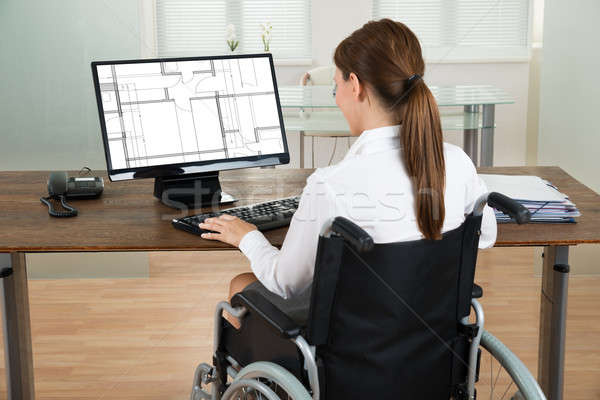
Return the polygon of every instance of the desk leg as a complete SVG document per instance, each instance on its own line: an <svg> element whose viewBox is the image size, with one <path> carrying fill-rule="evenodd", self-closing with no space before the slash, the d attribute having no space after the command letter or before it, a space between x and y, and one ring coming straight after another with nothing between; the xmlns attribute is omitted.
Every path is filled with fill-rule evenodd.
<svg viewBox="0 0 600 400"><path fill-rule="evenodd" d="M544 250L540 319L538 367L538 381L541 388L549 400L561 400L563 396L564 362L566 327L568 283L569 268L568 261L568 246L546 246Z"/></svg>
<svg viewBox="0 0 600 400"><path fill-rule="evenodd" d="M482 106L482 118L481 141L481 159L480 166L484 167L489 166L493 166L494 135L495 125L495 104L486 104Z"/></svg>
<svg viewBox="0 0 600 400"><path fill-rule="evenodd" d="M463 148L465 152L473 161L474 165L478 166L478 129L463 129ZM472 125L473 117L478 119L479 107L478 105L465 105L464 108L464 115L465 125Z"/></svg>
<svg viewBox="0 0 600 400"><path fill-rule="evenodd" d="M299 168L304 168L304 131L299 131L299 149L300 157Z"/></svg>
<svg viewBox="0 0 600 400"><path fill-rule="evenodd" d="M34 400L34 382L32 348L30 324L28 290L27 283L26 261L24 253L12 253L10 254L0 254L0 265L6 276L0 280L0 293L2 300L3 326L8 400Z"/></svg>

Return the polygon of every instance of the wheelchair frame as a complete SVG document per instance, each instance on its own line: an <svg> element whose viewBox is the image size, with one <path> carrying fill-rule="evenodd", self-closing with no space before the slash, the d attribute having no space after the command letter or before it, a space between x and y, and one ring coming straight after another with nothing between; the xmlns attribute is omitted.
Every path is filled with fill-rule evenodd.
<svg viewBox="0 0 600 400"><path fill-rule="evenodd" d="M319 390L318 371L315 359L315 350L314 346L310 346L302 335L298 335L290 339L296 346L303 356L304 362L304 368L307 372L313 400L318 400L320 395ZM217 379L217 371L215 367L205 363L197 366L194 376L194 382L191 396L191 400L198 399L220 400L217 386L213 384L211 394L202 390L201 384L214 383ZM217 304L214 318L215 322L214 335L214 352L216 353L220 345L222 312L225 311L242 322L241 318L246 314L247 310L245 307L232 307L227 301L222 301ZM234 379L237 375L238 371L231 367L227 367L227 374ZM228 355L227 359L233 366L239 366L239 363ZM199 395L201 397L194 397Z"/></svg>
<svg viewBox="0 0 600 400"><path fill-rule="evenodd" d="M475 399L475 386L479 361L479 349L482 345L504 367L518 387L520 394L526 399L545 400L544 394L526 366L507 348L496 338L484 329L484 312L476 297L481 297L481 293L474 293L471 300L471 307L474 311L475 323L469 323L469 316L464 317L460 322L464 327L472 332L469 352L467 385L466 392L461 394L468 399ZM226 356L227 361L232 365L227 367L227 375L234 379L221 398L218 385L214 384L210 393L203 390L201 386L217 382L219 378L217 367L204 363L200 364L195 371L192 391L190 396L190 400L216 400L227 399L237 386L235 379L241 367L239 363L230 356ZM473 216L481 216L486 204L501 209L515 218L519 224L527 221L530 214L511 199L498 193L492 193L483 194L476 202L473 211ZM316 400L320 400L320 389L317 364L315 358L316 351L315 347L310 345L302 335L298 334L290 339L296 346L302 355L312 396L307 397ZM214 316L214 355L218 351L221 339L223 311L227 312L242 323L242 318L249 311L244 307L234 307L226 301L222 301L217 304ZM265 393L273 393L266 398L279 399L263 382L252 379L242 379L242 384ZM320 235L328 237L331 233L333 218L323 225ZM360 247L366 245L355 240L353 245ZM289 372L292 379L298 379Z"/></svg>

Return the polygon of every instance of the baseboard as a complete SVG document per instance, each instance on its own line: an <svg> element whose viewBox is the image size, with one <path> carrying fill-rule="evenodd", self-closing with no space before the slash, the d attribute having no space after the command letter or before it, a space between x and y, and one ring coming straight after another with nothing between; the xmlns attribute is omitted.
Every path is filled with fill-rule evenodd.
<svg viewBox="0 0 600 400"><path fill-rule="evenodd" d="M28 279L74 279L97 278L149 278L149 269L148 252L106 252L104 253L32 253L26 255Z"/></svg>

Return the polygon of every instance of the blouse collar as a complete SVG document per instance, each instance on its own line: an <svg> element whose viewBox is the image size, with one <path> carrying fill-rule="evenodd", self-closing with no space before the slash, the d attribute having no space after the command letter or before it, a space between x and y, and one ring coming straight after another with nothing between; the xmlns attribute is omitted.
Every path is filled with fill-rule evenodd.
<svg viewBox="0 0 600 400"><path fill-rule="evenodd" d="M401 125L394 125L392 126L388 126L380 127L363 131L347 152L347 157L356 156L362 154L370 154L384 150L387 150L401 147L400 138L400 129Z"/></svg>

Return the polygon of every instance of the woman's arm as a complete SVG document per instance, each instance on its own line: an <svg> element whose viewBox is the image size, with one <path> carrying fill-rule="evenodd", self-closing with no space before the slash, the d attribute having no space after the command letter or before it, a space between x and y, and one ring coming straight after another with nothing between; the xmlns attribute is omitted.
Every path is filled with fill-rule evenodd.
<svg viewBox="0 0 600 400"><path fill-rule="evenodd" d="M335 215L334 198L331 190L325 182L315 173L308 178L299 203L298 209L293 217L283 244L280 250L271 245L261 232L257 231L255 227L244 232L245 227L241 224L248 224L236 218L224 220L224 217L212 220L221 220L219 224L209 221L209 225L199 225L204 229L215 230L222 233L201 237L219 240L238 246L250 261L252 270L256 276L267 289L285 298L291 297L305 290L312 282L319 233L323 224L331 217Z"/></svg>
<svg viewBox="0 0 600 400"><path fill-rule="evenodd" d="M479 239L479 248L483 249L492 247L496 241L497 235L497 224L494 211L489 205L484 206L481 228L481 235ZM488 192L488 188L482 179L478 175L474 166L472 166L470 179L468 180L466 194L466 201L465 214L472 212L476 201L482 195Z"/></svg>

